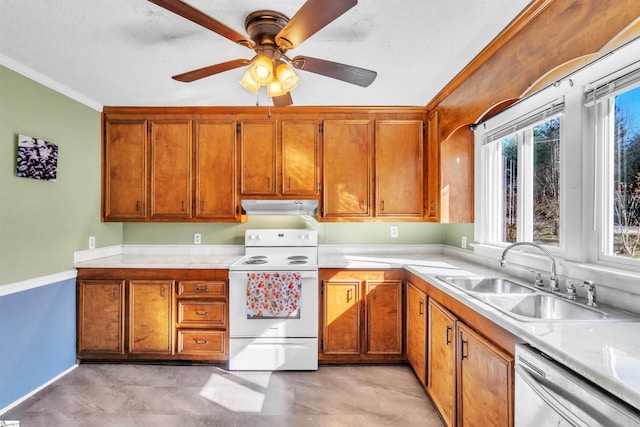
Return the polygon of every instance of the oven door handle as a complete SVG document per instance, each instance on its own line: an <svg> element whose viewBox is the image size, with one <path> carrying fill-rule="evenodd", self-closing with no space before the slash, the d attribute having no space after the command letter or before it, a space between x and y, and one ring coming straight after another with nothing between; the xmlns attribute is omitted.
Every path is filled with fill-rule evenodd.
<svg viewBox="0 0 640 427"><path fill-rule="evenodd" d="M538 381L536 379L527 368L520 364L516 364L515 369L515 374L521 378L527 386L541 398L546 404L567 421L570 421L573 425L583 427L590 427L589 425L581 420L565 406L561 403L559 395L546 387Z"/></svg>

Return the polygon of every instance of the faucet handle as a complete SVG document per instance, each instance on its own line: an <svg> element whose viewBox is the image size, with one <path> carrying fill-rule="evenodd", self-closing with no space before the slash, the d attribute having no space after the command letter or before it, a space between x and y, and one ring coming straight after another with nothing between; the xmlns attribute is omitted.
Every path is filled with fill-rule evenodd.
<svg viewBox="0 0 640 427"><path fill-rule="evenodd" d="M577 298L576 288L576 284L580 284L569 280L567 280L566 290L567 294L567 298L572 300L576 300Z"/></svg>
<svg viewBox="0 0 640 427"><path fill-rule="evenodd" d="M540 288L544 287L544 283L540 272L537 272L533 270L530 270L531 273L536 275L534 283L535 287L539 287Z"/></svg>

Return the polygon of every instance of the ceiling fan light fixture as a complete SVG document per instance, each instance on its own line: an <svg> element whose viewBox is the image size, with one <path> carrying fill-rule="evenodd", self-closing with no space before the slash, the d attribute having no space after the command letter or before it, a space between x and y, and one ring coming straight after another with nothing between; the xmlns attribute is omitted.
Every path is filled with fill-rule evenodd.
<svg viewBox="0 0 640 427"><path fill-rule="evenodd" d="M284 89L281 83L277 80L273 80L272 82L267 85L268 96L272 97L276 97L281 96L287 93L289 91Z"/></svg>
<svg viewBox="0 0 640 427"><path fill-rule="evenodd" d="M249 70L252 79L259 85L266 85L270 83L273 79L274 72L273 71L273 63L271 59L265 56L259 56Z"/></svg>
<svg viewBox="0 0 640 427"><path fill-rule="evenodd" d="M242 78L239 83L246 89L253 93L257 94L260 88L260 85L254 81L249 70L247 70Z"/></svg>
<svg viewBox="0 0 640 427"><path fill-rule="evenodd" d="M290 67L286 63L282 62L276 67L276 76L284 91L287 92L297 87L300 82L300 79Z"/></svg>

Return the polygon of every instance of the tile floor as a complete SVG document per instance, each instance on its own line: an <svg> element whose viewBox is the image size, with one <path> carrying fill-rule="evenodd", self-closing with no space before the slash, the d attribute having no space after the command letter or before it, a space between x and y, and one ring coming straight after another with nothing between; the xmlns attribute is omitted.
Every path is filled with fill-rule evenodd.
<svg viewBox="0 0 640 427"><path fill-rule="evenodd" d="M21 427L53 427L88 426L92 427L165 426L324 426L443 426L441 421L424 391L409 368L405 366L322 366L318 371L304 372L229 372L220 367L200 365L186 366L118 364L82 364L65 376L4 414L0 415L0 420L19 420Z"/></svg>

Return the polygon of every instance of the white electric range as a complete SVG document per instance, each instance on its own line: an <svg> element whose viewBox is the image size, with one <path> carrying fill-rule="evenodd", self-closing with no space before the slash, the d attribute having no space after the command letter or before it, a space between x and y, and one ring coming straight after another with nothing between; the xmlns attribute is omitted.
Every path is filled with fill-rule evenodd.
<svg viewBox="0 0 640 427"><path fill-rule="evenodd" d="M318 254L317 231L302 229L252 229L245 232L245 256L229 267L229 329L230 335L229 370L318 370ZM282 311L260 310L253 305L257 301L265 306L291 307ZM291 289L287 298L282 297L280 290L285 284ZM254 292L266 292L257 296Z"/></svg>

